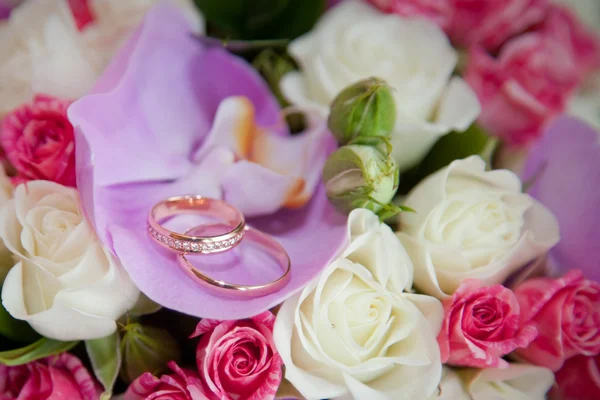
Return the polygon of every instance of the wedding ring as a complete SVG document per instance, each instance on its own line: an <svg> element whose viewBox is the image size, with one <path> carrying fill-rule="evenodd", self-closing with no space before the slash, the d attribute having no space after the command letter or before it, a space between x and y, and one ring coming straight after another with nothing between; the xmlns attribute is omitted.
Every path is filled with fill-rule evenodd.
<svg viewBox="0 0 600 400"><path fill-rule="evenodd" d="M210 254L226 251L236 246L240 242L244 235L245 220L243 214L235 207L222 200L215 199L199 196L175 196L167 199L156 204L149 213L147 220L149 235L159 244L164 247L181 252ZM197 236L170 231L160 224L167 219L180 214L193 214L214 217L219 219L220 225L228 227L224 233L216 235ZM197 230L198 226L192 229Z"/></svg>
<svg viewBox="0 0 600 400"><path fill-rule="evenodd" d="M285 249L276 241L270 236L258 230L245 226L245 230L244 243L252 242L261 246L269 255L275 259L281 268L283 273L279 278L274 281L263 284L253 285L248 285L236 284L212 278L203 273L193 266L186 256L187 252L179 253L179 265L193 281L205 288L217 294L229 297L261 297L276 292L285 286L290 278L291 261ZM191 228L187 233L197 228Z"/></svg>

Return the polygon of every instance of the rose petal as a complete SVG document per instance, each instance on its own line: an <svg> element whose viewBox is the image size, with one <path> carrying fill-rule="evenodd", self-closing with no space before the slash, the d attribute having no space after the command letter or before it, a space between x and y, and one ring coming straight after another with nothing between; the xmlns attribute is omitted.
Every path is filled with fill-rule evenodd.
<svg viewBox="0 0 600 400"><path fill-rule="evenodd" d="M2 291L2 297L3 305L13 317L26 321L39 333L44 336L62 341L77 340L83 337L87 339L99 338L107 336L114 332L117 328L114 317L108 317L93 315L78 310L72 306L71 294L65 291L58 292L54 297L53 304L49 304L47 309L40 312L30 313L24 301L24 286L28 280L34 277L24 274L23 262L19 262L10 271L5 280ZM60 285L55 277L46 273L41 269L32 266L28 271L37 275L44 283L39 286L47 290L53 285L60 289ZM83 290L79 295L79 300L84 299L87 292Z"/></svg>

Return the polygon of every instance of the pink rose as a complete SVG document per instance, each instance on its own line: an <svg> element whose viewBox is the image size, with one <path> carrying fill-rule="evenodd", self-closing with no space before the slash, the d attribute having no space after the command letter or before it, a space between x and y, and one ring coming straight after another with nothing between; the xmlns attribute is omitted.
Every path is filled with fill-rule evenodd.
<svg viewBox="0 0 600 400"><path fill-rule="evenodd" d="M556 5L552 5L549 10L547 16L539 29L556 40L561 42L564 46L570 50L582 77L596 69L600 68L600 38L592 31L585 26L570 9Z"/></svg>
<svg viewBox="0 0 600 400"><path fill-rule="evenodd" d="M209 399L230 400L264 400L273 399L282 378L282 361L274 346L272 335L275 318L271 312L266 311L250 319L237 321L220 321L204 319L199 322L192 337L201 336L196 355L198 369L201 377L205 393Z"/></svg>
<svg viewBox="0 0 600 400"><path fill-rule="evenodd" d="M552 398L558 398L562 400L596 400L600 399L600 355L593 357L588 357L580 355L571 358L566 361L561 369L556 372L555 377L556 382Z"/></svg>
<svg viewBox="0 0 600 400"><path fill-rule="evenodd" d="M431 20L445 30L449 27L452 13L452 2L448 0L368 0L374 5L384 12L388 13L397 14L406 17L424 17Z"/></svg>
<svg viewBox="0 0 600 400"><path fill-rule="evenodd" d="M95 18L94 14L92 10L91 5L89 0L68 0L68 4L74 19L77 27L79 31L83 31L88 25L94 22Z"/></svg>
<svg viewBox="0 0 600 400"><path fill-rule="evenodd" d="M539 331L539 335L527 348L519 350L517 354L531 363L545 367L555 371L561 368L566 360L576 355L595 356L600 353L600 284L584 278L581 271L575 270L558 279L545 277L528 280L518 286L514 291L522 310L522 320L528 323L534 323Z"/></svg>
<svg viewBox="0 0 600 400"><path fill-rule="evenodd" d="M0 128L0 144L3 148L8 159L18 172L17 181L42 180L54 181L64 185L75 186L75 148L73 127L67 118L66 110L70 103L50 96L39 95L34 98L32 103L26 104L8 114L4 119Z"/></svg>
<svg viewBox="0 0 600 400"><path fill-rule="evenodd" d="M496 50L509 38L523 32L529 27L543 20L548 6L548 0L369 0L383 11L409 17L420 16L431 19L444 29L454 44L463 47L480 46L489 50Z"/></svg>
<svg viewBox="0 0 600 400"><path fill-rule="evenodd" d="M207 399L202 390L202 385L195 371L180 368L175 362L172 361L167 364L173 373L163 375L159 378L154 376L149 372L143 374L130 384L124 396L124 400L205 400Z"/></svg>
<svg viewBox="0 0 600 400"><path fill-rule="evenodd" d="M495 59L479 47L471 50L465 78L476 93L482 106L479 122L493 134L501 137L509 143L515 145L525 145L538 138L546 124L565 109L567 101L577 86L579 73L569 50L547 35L537 32L522 35L508 42Z"/></svg>
<svg viewBox="0 0 600 400"><path fill-rule="evenodd" d="M468 48L476 44L489 50L496 50L511 37L523 32L529 27L543 20L548 6L548 0L450 0L453 4L453 12L450 26L447 31L452 41L459 46Z"/></svg>
<svg viewBox="0 0 600 400"><path fill-rule="evenodd" d="M14 399L59 400L63 399L76 400L98 400L101 392L98 385L77 357L67 353L57 355L18 366L0 365L0 399Z"/></svg>
<svg viewBox="0 0 600 400"><path fill-rule="evenodd" d="M519 304L513 292L501 285L483 286L479 280L473 279L464 280L450 299L443 300L445 316L441 331L438 336L442 362L458 366L502 368L508 367L508 363L501 357L520 347L526 347L537 335L536 328L532 324L521 325Z"/></svg>

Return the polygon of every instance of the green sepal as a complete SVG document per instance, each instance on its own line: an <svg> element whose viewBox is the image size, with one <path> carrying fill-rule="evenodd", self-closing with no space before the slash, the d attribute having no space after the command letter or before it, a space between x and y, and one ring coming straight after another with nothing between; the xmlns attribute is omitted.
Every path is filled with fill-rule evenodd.
<svg viewBox="0 0 600 400"><path fill-rule="evenodd" d="M102 400L109 400L112 395L112 391L120 370L121 362L120 337L117 330L113 334L103 338L88 340L85 343L86 351L92 365L94 373L99 382L103 385L105 391L100 398Z"/></svg>
<svg viewBox="0 0 600 400"><path fill-rule="evenodd" d="M123 328L124 335L121 341L121 352L123 359L120 371L120 376L122 380L128 383L132 381L142 374L148 372L154 375L158 375L166 369L167 362L172 361L178 362L181 356L181 350L178 342L167 330L138 323L129 323Z"/></svg>
<svg viewBox="0 0 600 400"><path fill-rule="evenodd" d="M64 342L46 338L42 338L37 341L27 346L17 349L0 352L0 363L10 366L22 365L39 359L55 355L68 351L74 347L80 342L76 341L70 341Z"/></svg>
<svg viewBox="0 0 600 400"><path fill-rule="evenodd" d="M360 136L350 141L347 145L362 145L375 147L379 149L386 157L391 155L393 150L393 146L389 138L385 137L377 136L370 136L366 137L364 136Z"/></svg>

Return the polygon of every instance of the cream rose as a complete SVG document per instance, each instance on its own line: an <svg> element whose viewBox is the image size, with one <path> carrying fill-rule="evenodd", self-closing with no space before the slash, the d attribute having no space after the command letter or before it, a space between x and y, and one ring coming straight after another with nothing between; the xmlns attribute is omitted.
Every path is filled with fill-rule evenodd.
<svg viewBox="0 0 600 400"><path fill-rule="evenodd" d="M77 191L49 181L31 181L17 187L13 199L8 202L0 214L0 235L8 249L14 253L18 261L6 277L2 290L2 301L4 306L13 317L26 321L43 336L60 340L79 340L97 338L109 335L116 330L116 320L135 304L140 293L117 260L101 245L91 226L82 215Z"/></svg>
<svg viewBox="0 0 600 400"><path fill-rule="evenodd" d="M405 290L412 286L412 264L402 246L388 226L381 224L373 212L358 208L350 214L348 224L351 241L347 249L323 271L319 278L308 286L299 294L284 302L277 315L274 331L274 341L286 367L286 377L306 399L341 398L372 399L426 399L436 391L442 369L438 345L436 339L443 317L441 303L434 298L410 293Z"/></svg>
<svg viewBox="0 0 600 400"><path fill-rule="evenodd" d="M469 86L460 78L452 76L458 57L444 33L431 21L383 14L365 2L347 0L326 13L313 30L291 43L288 49L301 66L301 72L292 72L285 75L281 83L284 95L293 103L319 106L323 113L327 113L330 103L342 89L360 80L375 76L386 80L393 89L397 111L397 123L392 135L393 155L402 171L418 163L439 137L453 130L463 131L475 120L481 110L476 96Z"/></svg>
<svg viewBox="0 0 600 400"><path fill-rule="evenodd" d="M428 400L472 400L471 398L464 388L463 383L459 375L451 368L444 366L442 373L442 378L437 390Z"/></svg>
<svg viewBox="0 0 600 400"><path fill-rule="evenodd" d="M422 292L442 299L451 295L464 279L477 278L488 284L501 283L512 273L522 266L540 256L559 241L558 222L551 212L531 197L521 192L521 182L515 174L506 170L485 171L485 161L475 155L466 159L454 161L450 165L421 181L408 195L404 204L414 209L415 213L403 213L400 217L400 231L398 235L410 255L415 267L415 286Z"/></svg>
<svg viewBox="0 0 600 400"><path fill-rule="evenodd" d="M510 364L508 368L490 368L479 370L465 370L460 373L464 381L464 384L472 400L546 400L546 394L550 389L554 383L554 375L551 370L533 365L525 364Z"/></svg>
<svg viewBox="0 0 600 400"><path fill-rule="evenodd" d="M0 118L7 112L32 99L35 93L43 93L66 99L77 99L90 90L99 75L118 49L142 20L145 13L159 0L93 0L89 2L95 19L80 32L66 0L45 0L41 1L27 1L14 9L8 21L0 24L0 83ZM169 0L170 3L184 10L201 33L204 29L202 19L195 9L191 0Z"/></svg>
<svg viewBox="0 0 600 400"><path fill-rule="evenodd" d="M14 187L7 176L4 168L0 166L0 211L5 206L12 197L14 191ZM14 264L12 257L12 253L8 250L0 239L0 286L1 286L9 270Z"/></svg>

